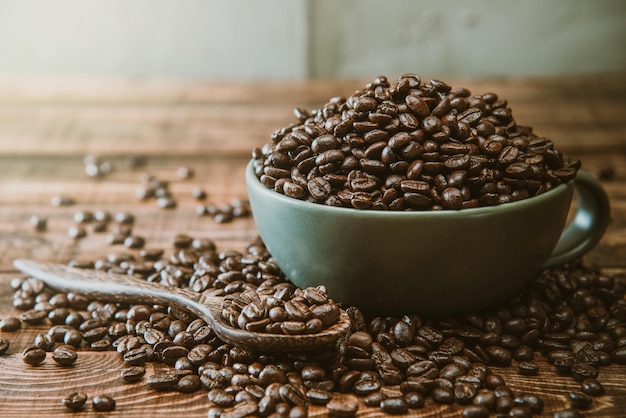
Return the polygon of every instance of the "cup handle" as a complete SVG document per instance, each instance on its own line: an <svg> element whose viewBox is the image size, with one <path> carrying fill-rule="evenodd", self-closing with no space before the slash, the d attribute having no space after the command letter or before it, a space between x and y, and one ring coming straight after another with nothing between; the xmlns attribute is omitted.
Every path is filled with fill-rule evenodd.
<svg viewBox="0 0 626 418"><path fill-rule="evenodd" d="M584 254L593 248L601 239L610 221L610 206L609 199L603 187L598 180L586 172L579 170L575 179L575 185L578 196L578 207L573 219L563 232L551 256L543 266L549 267L567 262Z"/></svg>

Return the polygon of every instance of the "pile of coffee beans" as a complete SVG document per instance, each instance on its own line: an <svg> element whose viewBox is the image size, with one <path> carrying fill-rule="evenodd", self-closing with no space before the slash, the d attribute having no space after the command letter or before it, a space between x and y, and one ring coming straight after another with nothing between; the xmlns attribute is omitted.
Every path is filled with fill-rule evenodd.
<svg viewBox="0 0 626 418"><path fill-rule="evenodd" d="M544 401L534 393L518 393L508 386L500 372L504 367L531 378L536 373L570 376L580 387L568 394L569 405L555 417L576 417L596 404L595 398L604 396L607 390L598 379L601 368L615 363L626 364L626 282L621 275L610 275L575 262L543 271L523 292L500 307L455 317L431 319L415 315L366 318L357 307L346 307L351 321L351 334L335 348L321 351L279 354L252 351L220 341L209 325L187 312L161 305L129 305L94 301L75 293L57 293L35 278L14 278L14 304L22 313L1 320L0 329L4 336L25 326L49 325L48 331L39 334L23 354L25 363L35 365L45 361L48 353L61 365L80 362L80 350L116 350L127 365L120 377L120 384L144 384L154 391L207 392L208 416L240 416L245 413L262 416L307 416L309 406L326 407L332 416L354 416L362 405L378 408L386 414L410 413L433 404L462 406L464 417L484 417L495 414L525 418L544 412ZM222 296L241 307L259 303L255 296L261 295L325 306L326 295L323 288L299 289L289 283L260 240L250 243L246 252L220 251L212 241L178 234L170 250L142 248L87 262L72 262L74 266L123 273L171 287L181 287ZM146 362L160 362L159 370L147 375ZM550 370L538 370L548 362ZM8 348L8 340L0 343Z"/></svg>
<svg viewBox="0 0 626 418"><path fill-rule="evenodd" d="M531 128L517 124L507 102L493 93L473 95L466 88L453 88L439 79L424 83L416 74L405 74L391 84L383 75L348 97L334 97L320 109L309 111L299 108L294 111L299 121L273 133L271 143L253 151L254 170L263 185L289 197L332 206L379 210L421 210L462 209L508 203L538 195L574 178L581 162L566 159L549 139L536 135Z"/></svg>
<svg viewBox="0 0 626 418"><path fill-rule="evenodd" d="M325 287L321 286L302 289L296 287L290 283L283 283L269 287L261 286L255 291L249 290L239 293L232 297L225 298L223 306L222 315L226 322L233 326L250 331L292 335L311 334L318 333L336 323L340 315L340 309L328 296Z"/></svg>

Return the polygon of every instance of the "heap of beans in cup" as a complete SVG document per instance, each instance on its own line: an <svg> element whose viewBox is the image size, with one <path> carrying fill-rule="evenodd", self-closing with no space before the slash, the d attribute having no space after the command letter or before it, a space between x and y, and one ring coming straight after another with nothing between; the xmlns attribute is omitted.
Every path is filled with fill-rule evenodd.
<svg viewBox="0 0 626 418"><path fill-rule="evenodd" d="M57 293L35 278L21 277L12 280L14 306L21 313L1 319L0 353L12 354L9 336L22 327L38 326L40 332L21 354L27 368L51 362L67 368L82 361L82 351L117 350L127 367L120 373L119 384L145 385L153 391L206 392L208 417L239 417L247 415L279 417L302 417L323 407L331 416L350 417L367 408L378 408L386 414L414 413L434 405L450 405L465 417L509 416L528 417L547 411L543 399L532 392L516 392L504 379L501 373L518 374L528 383L538 373L543 379L555 374L577 381L573 389L565 390L555 418L580 417L585 410L596 407L610 391L597 379L601 368L615 363L626 364L626 306L624 277L574 263L543 270L525 291L499 307L456 317L435 319L412 315L397 317L365 317L357 307L346 307L351 323L351 334L334 349L286 354L255 352L220 341L208 324L187 312L161 305L103 303L76 293ZM72 266L123 273L167 286L225 295L232 300L259 302L249 293L272 294L286 305L291 301L320 307L329 304L322 288L298 289L286 279L261 241L250 242L246 252L220 251L212 241L178 235L171 250L143 248L90 261L72 262ZM85 394L77 386L58 403L58 407L79 410L87 408L124 410L124 403L104 394ZM151 361L157 367L145 367Z"/></svg>
<svg viewBox="0 0 626 418"><path fill-rule="evenodd" d="M454 210L502 204L535 196L575 177L581 161L566 159L549 139L536 135L531 128L517 124L507 102L493 93L473 95L466 88L454 88L436 79L424 84L416 74L405 74L392 84L383 75L348 97L334 97L319 110L294 109L299 122L280 129L273 134L271 143L253 151L255 173L263 185L287 196L325 205L376 210Z"/></svg>

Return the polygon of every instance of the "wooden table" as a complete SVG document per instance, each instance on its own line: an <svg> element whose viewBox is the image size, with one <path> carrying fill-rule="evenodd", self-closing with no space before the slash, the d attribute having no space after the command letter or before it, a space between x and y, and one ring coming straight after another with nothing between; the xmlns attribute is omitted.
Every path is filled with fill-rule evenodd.
<svg viewBox="0 0 626 418"><path fill-rule="evenodd" d="M137 217L134 233L145 237L150 247L169 248L176 233L212 238L224 250L242 250L257 234L252 218L221 224L197 215L192 190L199 185L209 193L208 203L223 204L246 196L242 172L253 148L267 142L272 131L294 121L293 107L318 108L331 96L349 94L364 84L364 80L258 83L144 82L138 81L38 80L0 80L0 318L16 314L9 281L18 275L11 263L18 256L57 262L94 259L119 250L106 244L105 234L89 233L86 238L75 240L66 235L76 210L128 211ZM626 268L626 74L588 77L521 79L449 80L451 85L468 87L475 93L493 91L508 99L517 121L552 139L564 153L582 160L584 169L591 172L609 168L614 170L614 177L603 182L611 198L613 222L599 245L585 257L585 262L616 271ZM35 368L22 363L20 352L44 326L30 326L13 333L1 334L12 342L10 350L0 358L0 416L66 416L59 399L78 387L89 394L108 393L115 397L119 406L108 416L206 416L209 404L204 390L191 395L147 390L144 384L123 385L118 374L124 365L116 352L81 352L76 366L66 370L47 361ZM579 387L571 378L555 376L547 365L537 377L522 377L514 371L501 371L512 389L543 394L546 417L567 405L567 393ZM603 367L600 377L609 394L596 400L585 416L610 417L626 416L626 366ZM145 173L168 181L179 206L170 210L158 209L153 201L140 201L135 194ZM86 176L83 158L89 154L112 164L112 173L98 178ZM459 417L461 408L432 406L422 411L428 416ZM33 214L48 217L48 231L36 232L28 221ZM69 196L77 202L69 208L50 205L53 196ZM194 177L182 180L176 173L179 167L192 168ZM312 408L311 414L322 415L324 408ZM88 407L80 416L96 416ZM361 415L374 415L374 410L362 409Z"/></svg>

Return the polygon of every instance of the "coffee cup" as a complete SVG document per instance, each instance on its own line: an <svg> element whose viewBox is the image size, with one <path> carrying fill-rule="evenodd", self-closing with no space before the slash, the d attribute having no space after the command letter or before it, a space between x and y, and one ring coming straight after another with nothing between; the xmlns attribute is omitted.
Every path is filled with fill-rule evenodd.
<svg viewBox="0 0 626 418"><path fill-rule="evenodd" d="M574 179L537 196L499 205L458 210L428 211L378 211L333 207L291 198L267 188L257 179L251 161L244 172L253 215L260 235L276 262L290 280L299 287L324 285L332 298L346 306L356 306L365 312L389 315L414 313L437 316L484 309L502 302L518 293L544 268L564 263L582 256L596 245L603 235L610 220L610 204L602 185L588 173L580 170ZM570 211L575 191L578 196L576 208Z"/></svg>

